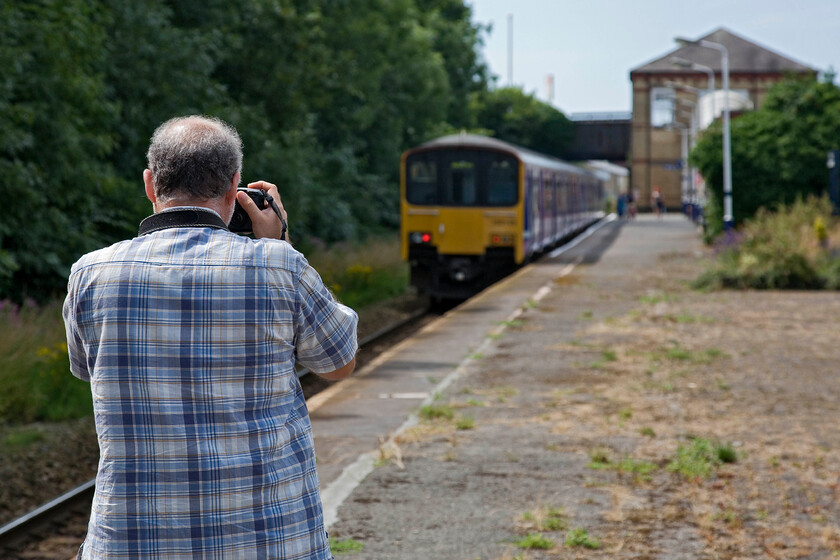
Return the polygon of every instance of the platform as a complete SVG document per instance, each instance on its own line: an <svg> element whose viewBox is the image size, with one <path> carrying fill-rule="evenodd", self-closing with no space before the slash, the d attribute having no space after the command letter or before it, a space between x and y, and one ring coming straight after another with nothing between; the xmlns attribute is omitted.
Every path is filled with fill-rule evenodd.
<svg viewBox="0 0 840 560"><path fill-rule="evenodd" d="M634 221L606 220L596 225L573 241L520 270L426 326L420 332L390 350L344 381L309 400L327 524L336 521L336 509L376 463L379 446L417 419L411 416L456 378L474 355L493 343L499 332L532 302L559 287L555 281L580 266L598 265L598 282L608 283L620 291L623 279L638 269L654 266L661 255L670 252L695 250L700 246L695 228L684 216L670 215L660 219L643 215Z"/></svg>

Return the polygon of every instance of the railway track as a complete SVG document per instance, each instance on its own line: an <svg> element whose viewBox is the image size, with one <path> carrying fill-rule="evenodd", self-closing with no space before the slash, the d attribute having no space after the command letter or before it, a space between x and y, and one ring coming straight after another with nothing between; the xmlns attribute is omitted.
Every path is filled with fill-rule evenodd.
<svg viewBox="0 0 840 560"><path fill-rule="evenodd" d="M0 528L0 558L7 560L68 560L73 557L86 532L91 503L95 488L95 479L89 481L16 519ZM408 336L434 317L428 308L424 307L360 339L357 363L360 367L388 347ZM304 369L297 372L307 399L334 383L312 375L308 375L309 371Z"/></svg>

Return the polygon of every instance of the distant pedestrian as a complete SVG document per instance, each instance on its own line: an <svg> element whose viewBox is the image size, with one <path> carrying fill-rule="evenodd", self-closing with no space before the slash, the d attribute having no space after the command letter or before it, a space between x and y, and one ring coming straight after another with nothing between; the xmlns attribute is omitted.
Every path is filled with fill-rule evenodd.
<svg viewBox="0 0 840 560"><path fill-rule="evenodd" d="M636 215L636 211L635 196L633 190L628 190L627 195L627 207L628 219L633 219Z"/></svg>
<svg viewBox="0 0 840 560"><path fill-rule="evenodd" d="M665 212L665 207L664 203L662 199L662 195L661 190L659 186L655 186L652 192L651 196L653 209L657 217L661 218L663 213Z"/></svg>
<svg viewBox="0 0 840 560"><path fill-rule="evenodd" d="M622 193L618 195L617 200L617 213L619 218L625 217L626 209L626 195Z"/></svg>

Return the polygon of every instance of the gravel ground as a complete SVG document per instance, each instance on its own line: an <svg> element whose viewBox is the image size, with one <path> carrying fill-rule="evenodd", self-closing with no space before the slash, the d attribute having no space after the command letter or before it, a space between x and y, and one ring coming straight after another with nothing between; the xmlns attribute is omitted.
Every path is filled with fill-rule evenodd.
<svg viewBox="0 0 840 560"><path fill-rule="evenodd" d="M687 285L705 266L700 246L684 251L664 252L636 263L607 258L595 265L582 265L556 282L548 296L527 308L437 401L455 413L454 419L427 420L399 437L399 454L383 461L344 504L330 535L339 542L355 541L364 547L352 555L366 559L465 559L622 558L649 559L834 558L840 555L840 433L837 429L840 394L839 362L840 296L827 292L695 292ZM685 459L679 465L710 468L707 476L676 472L678 449L698 449L704 441L730 452L729 463ZM624 228L652 227L655 221Z"/></svg>

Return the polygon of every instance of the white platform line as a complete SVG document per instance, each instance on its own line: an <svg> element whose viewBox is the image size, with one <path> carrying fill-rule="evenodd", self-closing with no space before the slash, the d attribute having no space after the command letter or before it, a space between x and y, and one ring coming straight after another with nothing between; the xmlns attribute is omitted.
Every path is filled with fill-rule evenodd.
<svg viewBox="0 0 840 560"><path fill-rule="evenodd" d="M524 312L524 306L518 306L505 321L488 334L479 346L439 383L419 405L417 411L411 413L401 426L377 449L362 454L351 464L344 468L341 474L321 492L325 526L328 528L338 521L338 509L375 467L377 457L381 454L379 450L398 447L395 440L402 434L419 423L419 409L434 402L435 395L441 393L466 372L467 367L478 358L474 357L490 346L509 324ZM566 265L556 277L538 289L529 299L537 303L550 293L555 279L570 274L580 261Z"/></svg>
<svg viewBox="0 0 840 560"><path fill-rule="evenodd" d="M551 251L548 255L549 259L556 257L579 244L607 224L617 219L617 214L612 213L588 228L585 232L578 236L568 243Z"/></svg>

